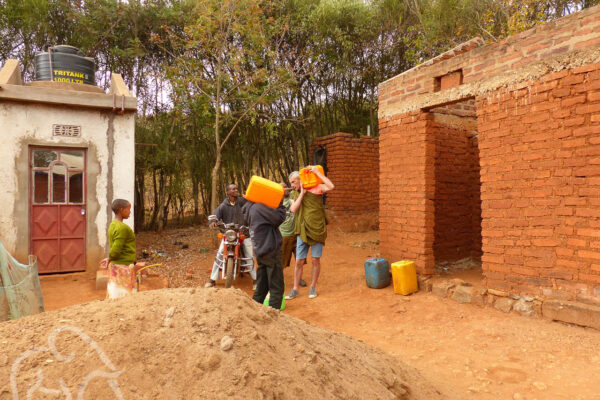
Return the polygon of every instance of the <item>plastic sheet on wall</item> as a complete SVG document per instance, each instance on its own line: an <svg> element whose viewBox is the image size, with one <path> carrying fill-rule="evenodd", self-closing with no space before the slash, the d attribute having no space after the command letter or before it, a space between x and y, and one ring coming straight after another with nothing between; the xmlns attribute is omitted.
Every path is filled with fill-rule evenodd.
<svg viewBox="0 0 600 400"><path fill-rule="evenodd" d="M6 250L0 241L0 321L19 318L25 316L39 313L44 311L44 306L43 299L37 266L37 257L30 255L28 264L21 264L13 257Z"/></svg>

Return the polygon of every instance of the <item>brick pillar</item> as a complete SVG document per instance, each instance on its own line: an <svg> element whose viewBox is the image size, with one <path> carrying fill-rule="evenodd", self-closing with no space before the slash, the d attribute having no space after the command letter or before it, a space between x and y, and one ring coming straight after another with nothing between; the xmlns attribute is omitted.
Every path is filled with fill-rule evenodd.
<svg viewBox="0 0 600 400"><path fill-rule="evenodd" d="M434 176L435 146L432 115L421 111L417 111L379 120L380 138L380 248L382 256L392 262L404 259L415 261L419 274L434 274L433 244L434 240L434 206L433 199L435 192Z"/></svg>

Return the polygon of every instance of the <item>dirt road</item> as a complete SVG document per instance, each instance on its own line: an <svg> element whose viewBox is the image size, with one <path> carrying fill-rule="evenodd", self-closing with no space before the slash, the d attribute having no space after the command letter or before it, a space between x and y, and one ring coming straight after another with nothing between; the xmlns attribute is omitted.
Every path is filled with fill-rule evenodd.
<svg viewBox="0 0 600 400"><path fill-rule="evenodd" d="M394 294L391 287L377 290L365 286L363 260L377 253L376 246L371 245L377 238L377 232L346 234L333 233L326 246L318 297L312 300L307 298L307 290L302 291L302 297L288 302L286 312L317 325L351 335L388 352L415 367L440 390L453 399L600 399L600 331L509 314L490 308L485 308L438 298L429 293L420 293L407 297ZM286 282L291 282L292 272L290 267L286 272Z"/></svg>
<svg viewBox="0 0 600 400"><path fill-rule="evenodd" d="M285 312L319 326L348 334L389 353L416 368L442 392L452 399L600 399L600 331L509 314L490 308L459 304L449 299L440 299L429 293L418 293L408 297L394 295L392 287L376 290L365 286L363 261L378 254L378 232L344 233L330 225L330 232L324 252L323 268L317 289L319 296L314 299L307 299L308 289L302 288L300 298L287 302ZM145 233L138 236L138 248L166 250L168 256L156 258L167 265L166 272L177 286L201 286L207 279L212 259L212 234L204 229L195 228L169 231L161 234ZM251 294L251 284L248 276L236 281L236 286ZM286 285L291 285L293 271L293 267L285 269ZM183 251L179 245L173 245L173 240L184 240L190 247ZM310 275L310 264L304 268L306 280ZM191 269L194 279L184 279Z"/></svg>

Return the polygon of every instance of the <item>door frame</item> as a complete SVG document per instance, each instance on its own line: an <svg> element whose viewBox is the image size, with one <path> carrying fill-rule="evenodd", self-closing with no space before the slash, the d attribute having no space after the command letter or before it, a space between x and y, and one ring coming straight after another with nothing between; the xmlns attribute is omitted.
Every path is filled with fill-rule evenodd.
<svg viewBox="0 0 600 400"><path fill-rule="evenodd" d="M60 230L60 205L80 205L85 212L85 217L83 220L83 255L84 265L83 269L63 270L44 272L40 272L40 274L52 274L78 272L85 271L87 268L86 262L87 250L87 171L87 147L74 146L34 145L28 145L28 184L29 188L28 201L28 226L29 232L28 237L29 254L33 254L33 211L34 203L33 199L34 193L34 168L33 152L36 150L69 151L83 151L83 168L82 203L69 204L67 196L66 203L53 203L52 192L49 188L48 195L48 201L47 205L51 205L55 204L58 208L58 221ZM68 197L69 182L68 175L69 169L67 168L66 175L67 173L65 193ZM50 172L48 175L48 184L50 189L51 183ZM46 170L51 171L52 162ZM57 255L61 256L60 249ZM60 233L58 240L60 246Z"/></svg>

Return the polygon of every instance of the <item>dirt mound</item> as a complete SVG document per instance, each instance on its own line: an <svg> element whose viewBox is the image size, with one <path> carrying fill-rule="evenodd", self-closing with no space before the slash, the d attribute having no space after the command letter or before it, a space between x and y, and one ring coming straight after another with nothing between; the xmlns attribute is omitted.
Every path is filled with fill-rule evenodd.
<svg viewBox="0 0 600 400"><path fill-rule="evenodd" d="M163 289L139 293L123 299L92 302L0 324L0 399L53 398L110 399L206 399L229 398L274 399L324 398L331 399L434 399L442 397L420 375L382 352L347 336L319 328L256 303L240 290L200 289Z"/></svg>

